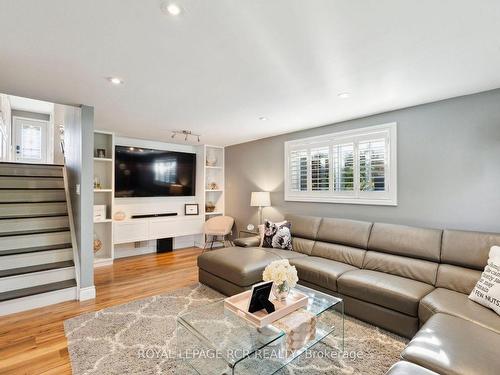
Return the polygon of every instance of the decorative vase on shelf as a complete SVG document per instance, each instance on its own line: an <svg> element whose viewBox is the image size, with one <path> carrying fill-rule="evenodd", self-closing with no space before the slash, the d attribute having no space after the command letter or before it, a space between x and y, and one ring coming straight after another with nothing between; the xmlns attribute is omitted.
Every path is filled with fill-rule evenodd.
<svg viewBox="0 0 500 375"><path fill-rule="evenodd" d="M93 248L94 254L101 250L102 248L102 242L98 237L96 233L94 233L93 246Z"/></svg>
<svg viewBox="0 0 500 375"><path fill-rule="evenodd" d="M285 301L288 296L290 291L290 287L286 281L280 284L274 283L273 284L272 288L272 292L274 296L277 300L281 302Z"/></svg>
<svg viewBox="0 0 500 375"><path fill-rule="evenodd" d="M211 167L216 166L217 162L217 157L216 157L213 155L208 155L207 154L206 165Z"/></svg>

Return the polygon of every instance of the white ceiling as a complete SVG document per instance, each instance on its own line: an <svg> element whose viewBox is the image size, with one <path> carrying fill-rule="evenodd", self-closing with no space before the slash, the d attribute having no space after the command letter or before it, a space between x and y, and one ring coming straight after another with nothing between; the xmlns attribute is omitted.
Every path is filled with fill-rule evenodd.
<svg viewBox="0 0 500 375"><path fill-rule="evenodd" d="M496 0L342 0L177 0L185 11L177 18L160 13L159 0L91 0L79 1L57 0L1 0L0 5L0 92L64 103L81 103L95 106L96 128L110 130L129 136L170 141L170 130L188 129L201 134L203 143L227 145L436 100L500 87L500 1ZM125 80L124 86L114 87L104 77L117 76ZM351 92L350 99L338 98L340 92ZM260 116L268 117L268 121L258 121Z"/></svg>
<svg viewBox="0 0 500 375"><path fill-rule="evenodd" d="M54 103L38 100L21 97L10 95L9 98L9 102L12 109L32 112L39 113L48 114L52 114L54 109Z"/></svg>

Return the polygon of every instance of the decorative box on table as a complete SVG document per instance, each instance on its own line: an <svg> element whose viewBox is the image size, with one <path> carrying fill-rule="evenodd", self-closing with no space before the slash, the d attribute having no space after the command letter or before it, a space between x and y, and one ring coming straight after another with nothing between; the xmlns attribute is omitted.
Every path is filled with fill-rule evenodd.
<svg viewBox="0 0 500 375"><path fill-rule="evenodd" d="M317 317L304 309L299 309L289 314L278 320L273 324L276 328L280 329L286 333L286 346L287 356L300 349L306 345L311 340L315 337Z"/></svg>
<svg viewBox="0 0 500 375"><path fill-rule="evenodd" d="M302 308L308 305L308 296L296 290L292 290L286 299L282 302L270 297L270 300L275 305L275 311L271 313L261 310L254 313L248 312L248 304L252 291L248 291L226 298L224 302L224 307L261 329L271 324L276 328L286 333L286 354L289 355L301 348L308 342L315 337L317 319L315 315ZM271 332L272 335L277 332Z"/></svg>

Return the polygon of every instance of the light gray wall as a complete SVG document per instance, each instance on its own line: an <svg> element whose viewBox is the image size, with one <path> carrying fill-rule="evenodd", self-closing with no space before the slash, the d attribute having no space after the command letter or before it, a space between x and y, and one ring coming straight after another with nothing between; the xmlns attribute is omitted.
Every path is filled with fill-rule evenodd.
<svg viewBox="0 0 500 375"><path fill-rule="evenodd" d="M90 287L94 285L93 276L93 157L93 145L94 111L93 107L83 106L79 108L66 106L64 119L65 133L65 154L71 200L80 264L80 288ZM77 194L76 185L80 185L80 194Z"/></svg>
<svg viewBox="0 0 500 375"><path fill-rule="evenodd" d="M62 153L60 145L60 126L64 126L64 113L65 105L58 104L54 104L53 132L54 146L54 164L64 164L64 156Z"/></svg>
<svg viewBox="0 0 500 375"><path fill-rule="evenodd" d="M408 108L335 124L232 146L226 148L226 213L236 219L237 229L243 229L249 223L257 224L257 208L249 206L251 191L271 191L272 207L264 209L264 217L273 220L281 219L284 213L292 213L328 217L337 217L431 227L500 232L500 89ZM284 202L284 141L390 122L398 122L398 207L321 203Z"/></svg>

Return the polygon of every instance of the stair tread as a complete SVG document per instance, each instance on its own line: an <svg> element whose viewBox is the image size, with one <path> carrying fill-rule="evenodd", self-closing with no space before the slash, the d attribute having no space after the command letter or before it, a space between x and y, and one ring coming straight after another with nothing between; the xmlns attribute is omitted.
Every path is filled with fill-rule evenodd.
<svg viewBox="0 0 500 375"><path fill-rule="evenodd" d="M42 201L20 201L4 202L0 202L0 204L4 205L21 204L32 204L51 203L66 203L66 200L54 200L50 201L44 200Z"/></svg>
<svg viewBox="0 0 500 375"><path fill-rule="evenodd" d="M65 189L62 187L56 187L52 188L46 187L19 187L15 188L9 187L1 187L0 185L0 190L3 191L7 190L12 191L16 191L16 192L25 190L28 191L39 191L43 190L48 191L60 191Z"/></svg>
<svg viewBox="0 0 500 375"><path fill-rule="evenodd" d="M0 278L5 277L20 275L31 273L44 271L57 269L62 268L73 267L75 263L71 260L63 261L51 263L35 265L31 266L17 268L5 270L0 270Z"/></svg>
<svg viewBox="0 0 500 375"><path fill-rule="evenodd" d="M44 167L61 167L65 166L62 164L58 164L52 163L54 164L36 163L30 163L16 162L2 161L4 162L0 162L0 166L3 165L16 166L18 165L31 166L43 168Z"/></svg>
<svg viewBox="0 0 500 375"><path fill-rule="evenodd" d="M66 244L61 244L45 246L34 247L17 249L8 250L0 251L0 256L19 254L37 252L52 250L63 249L72 248L72 244L70 243L64 243Z"/></svg>
<svg viewBox="0 0 500 375"><path fill-rule="evenodd" d="M59 176L41 175L26 175L10 174L0 173L0 177L20 178L50 178L63 179L63 176Z"/></svg>
<svg viewBox="0 0 500 375"><path fill-rule="evenodd" d="M66 232L70 230L70 228L68 227L61 227L59 228L49 228L45 229L29 230L20 231L4 232L0 232L0 237L16 236L23 235L40 234L49 233L62 232Z"/></svg>
<svg viewBox="0 0 500 375"><path fill-rule="evenodd" d="M40 218L59 217L67 217L68 215L67 213L63 214L64 213L56 213L54 214L37 214L33 215L17 216L0 216L0 220L16 220L23 219Z"/></svg>
<svg viewBox="0 0 500 375"><path fill-rule="evenodd" d="M76 286L76 280L72 279L53 283L36 286L28 288L21 289L5 292L0 293L0 302L29 296L64 289L70 288Z"/></svg>

